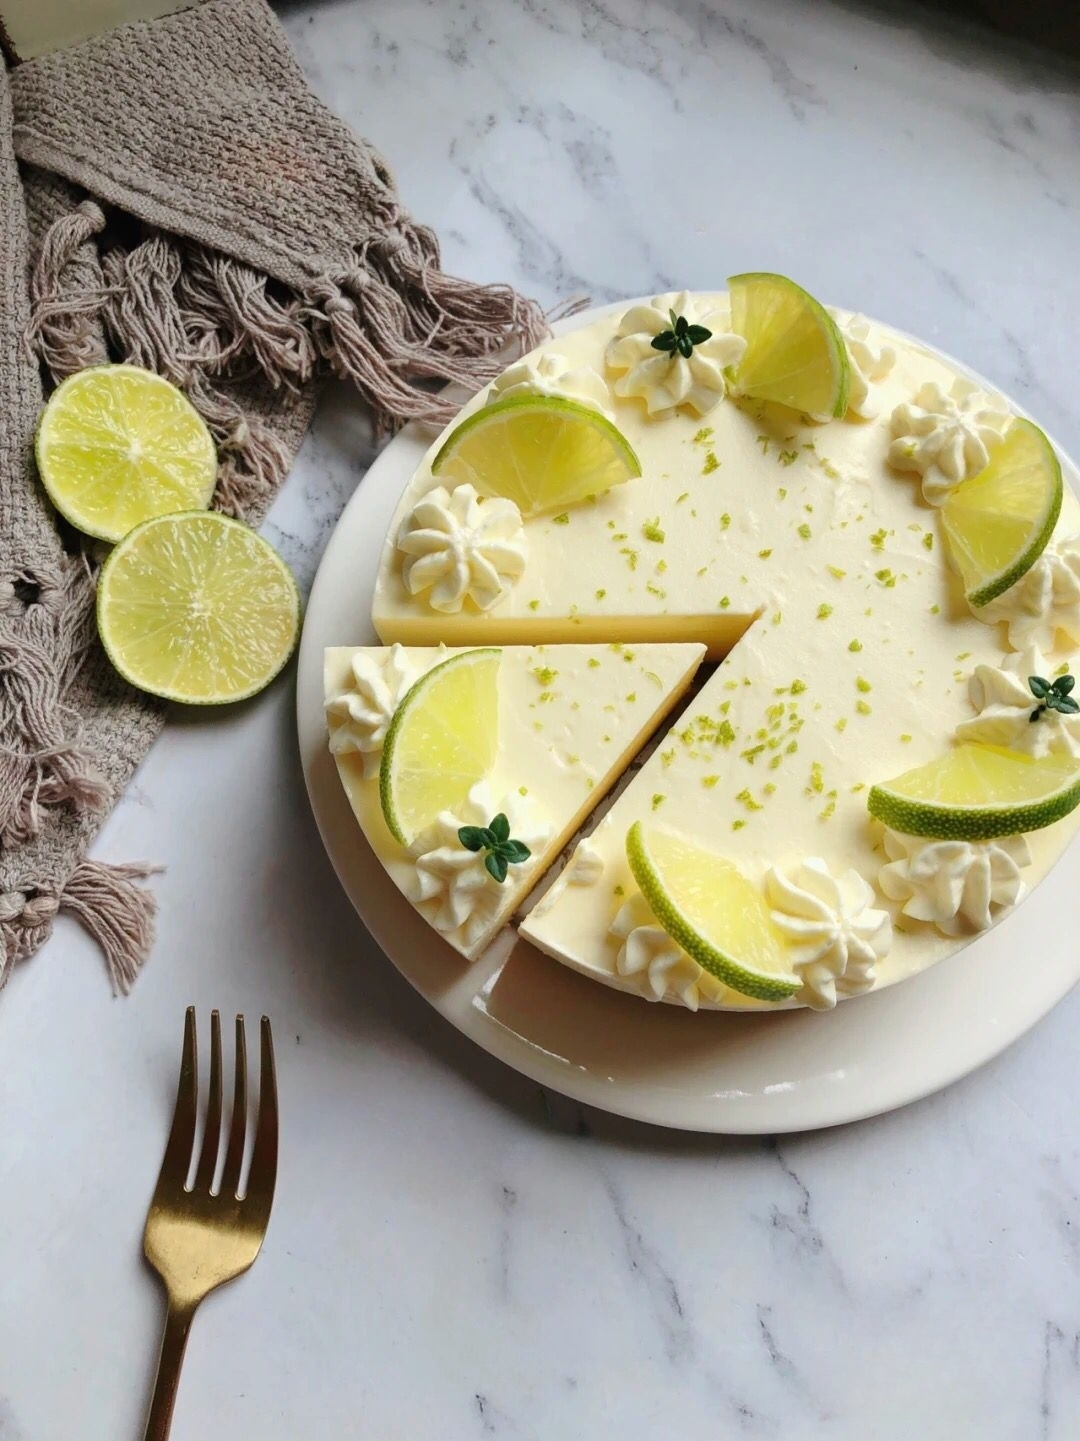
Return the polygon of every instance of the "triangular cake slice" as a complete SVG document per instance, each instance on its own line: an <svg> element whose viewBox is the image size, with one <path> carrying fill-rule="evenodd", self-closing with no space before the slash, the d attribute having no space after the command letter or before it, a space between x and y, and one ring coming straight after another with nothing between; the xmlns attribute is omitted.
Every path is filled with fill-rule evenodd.
<svg viewBox="0 0 1080 1441"><path fill-rule="evenodd" d="M324 676L329 742L347 796L363 833L396 886L457 951L475 960L520 905L587 816L686 691L705 653L702 644L687 644L508 646L499 651L497 682L497 749L494 764L460 808L445 813L408 847L396 840L385 820L380 799L379 766L383 741L396 709L417 679L459 651L442 647L339 647L326 650ZM510 837L528 847L528 860L510 865L501 884L485 869L486 851L470 852L457 837L461 826L488 827L498 813L508 817Z"/></svg>

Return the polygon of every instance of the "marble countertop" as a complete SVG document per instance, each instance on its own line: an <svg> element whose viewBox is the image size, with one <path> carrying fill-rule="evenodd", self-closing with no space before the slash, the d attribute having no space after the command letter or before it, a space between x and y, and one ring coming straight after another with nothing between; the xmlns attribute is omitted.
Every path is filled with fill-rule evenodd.
<svg viewBox="0 0 1080 1441"><path fill-rule="evenodd" d="M448 1029L377 953L336 885L310 818L297 761L289 681L238 714L178 720L155 749L100 839L100 856L162 862L157 952L129 1000L111 1000L92 944L66 923L0 998L0 1438L5 1441L107 1441L140 1435L163 1303L138 1247L171 1107L184 1005L272 1014L278 1044L284 1160L264 1256L244 1280L208 1300L192 1332L173 1438L487 1438L781 1438L1072 1441L1080 1432L1080 1159L1076 1067L1080 993L996 1062L939 1096L873 1122L777 1142L673 1135L588 1112L513 1075ZM411 210L439 229L449 270L512 282L545 302L717 285L739 269L782 269L822 296L932 339L1012 392L1073 454L1079 453L1080 74L910 7L788 0L460 0L333 0L282 6L281 14L315 88L389 157ZM332 392L266 528L308 585L332 525L373 454L367 423L349 394Z"/></svg>

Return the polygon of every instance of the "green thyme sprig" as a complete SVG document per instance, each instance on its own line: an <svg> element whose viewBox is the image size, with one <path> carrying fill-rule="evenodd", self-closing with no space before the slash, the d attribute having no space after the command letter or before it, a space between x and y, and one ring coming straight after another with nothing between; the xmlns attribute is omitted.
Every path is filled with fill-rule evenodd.
<svg viewBox="0 0 1080 1441"><path fill-rule="evenodd" d="M1037 721L1048 711L1055 711L1062 714L1075 714L1080 712L1080 705L1070 693L1075 687L1075 678L1069 673L1052 682L1038 676L1028 677L1029 688L1039 703L1032 711L1029 718L1031 722Z"/></svg>
<svg viewBox="0 0 1080 1441"><path fill-rule="evenodd" d="M672 308L669 313L672 328L664 330L654 337L651 343L652 348L669 353L673 356L677 352L687 359L691 356L695 345L701 344L712 336L712 332L704 326L689 323L684 315L677 316Z"/></svg>
<svg viewBox="0 0 1080 1441"><path fill-rule="evenodd" d="M498 813L487 827L465 826L459 828L458 837L463 847L473 852L487 851L484 861L486 869L496 882L501 884L506 880L509 864L520 864L529 859L532 851L523 843L510 837L510 827L506 814Z"/></svg>

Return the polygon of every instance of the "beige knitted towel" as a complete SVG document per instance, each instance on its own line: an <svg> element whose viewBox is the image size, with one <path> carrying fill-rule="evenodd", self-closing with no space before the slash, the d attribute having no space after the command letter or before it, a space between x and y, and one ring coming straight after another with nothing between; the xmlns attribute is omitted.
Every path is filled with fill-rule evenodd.
<svg viewBox="0 0 1080 1441"><path fill-rule="evenodd" d="M133 24L0 74L0 982L44 941L59 911L75 914L102 945L114 988L126 990L149 946L152 905L141 866L106 866L86 859L87 845L165 721L165 709L119 683L95 640L92 604L96 554L56 521L32 470L32 436L46 386L84 365L120 358L157 370L182 387L210 425L222 456L215 505L254 523L261 519L308 425L319 379L332 372L353 379L383 433L409 417L442 421L457 407L437 391L448 380L476 388L499 370L507 343L530 347L547 332L542 313L507 287L476 285L442 273L435 236L406 216L385 163L313 97L265 0L210 0L150 24Z"/></svg>

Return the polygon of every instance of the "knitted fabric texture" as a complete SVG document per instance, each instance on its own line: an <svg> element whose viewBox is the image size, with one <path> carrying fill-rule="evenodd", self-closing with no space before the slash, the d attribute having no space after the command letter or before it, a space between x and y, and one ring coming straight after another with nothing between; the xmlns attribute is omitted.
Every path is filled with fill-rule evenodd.
<svg viewBox="0 0 1080 1441"><path fill-rule="evenodd" d="M69 532L50 510L33 468L33 434L47 387L84 366L120 359L155 370L184 389L219 444L220 467L214 505L253 524L261 520L307 429L321 378L334 374L353 380L383 434L410 418L442 423L458 409L461 386L473 391L504 367L508 348L529 349L547 332L540 310L506 286L480 286L442 273L436 237L405 214L385 163L312 95L265 0L208 0L192 9L154 22L130 25L0 74L0 983L47 938L57 913L73 913L102 945L114 989L128 989L150 945L153 905L142 866L109 866L86 858L87 846L165 722L167 708L121 683L98 645L92 610L98 551ZM439 391L455 381L456 400Z"/></svg>

